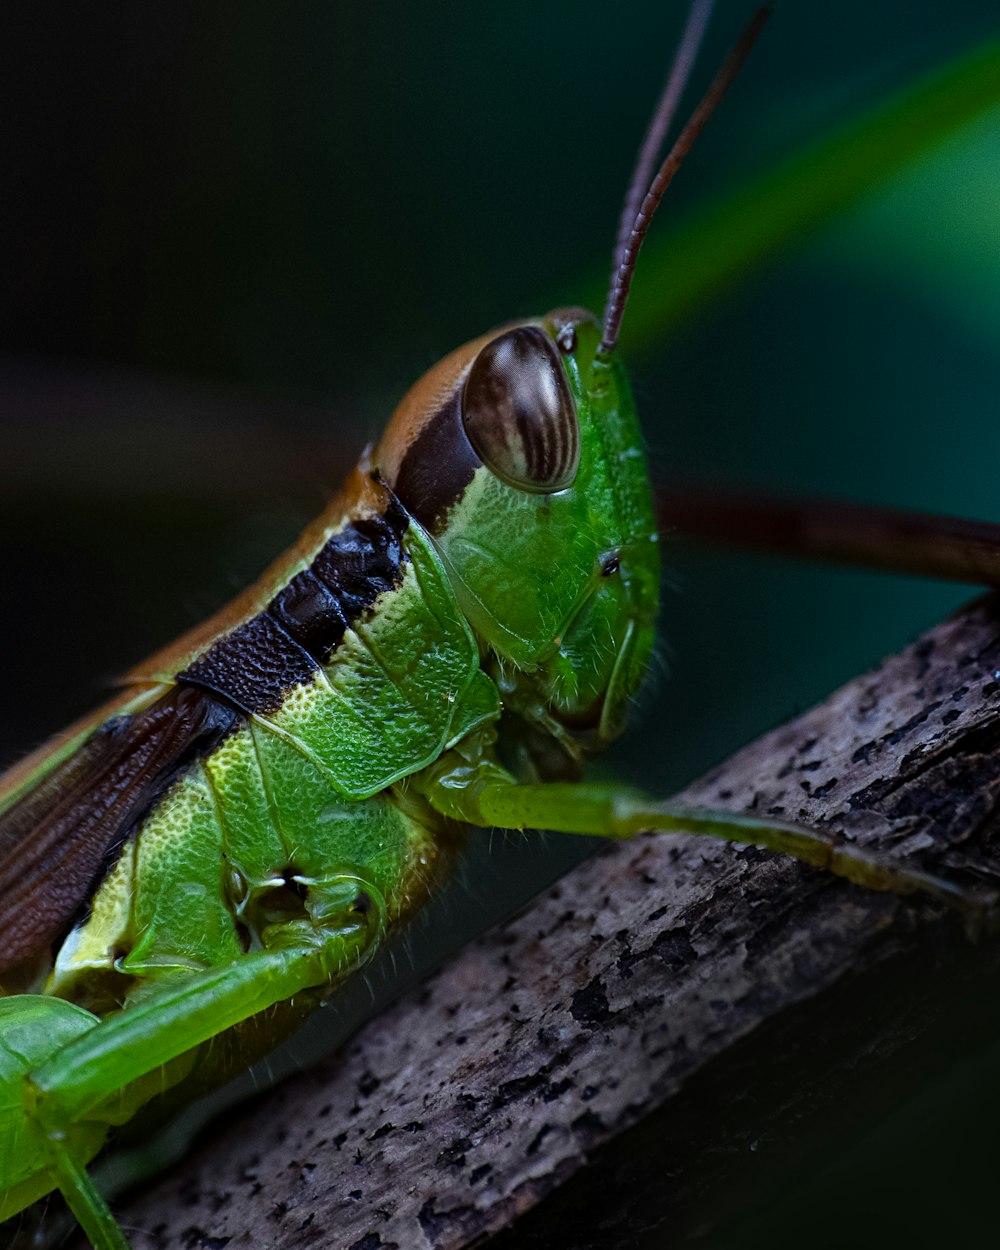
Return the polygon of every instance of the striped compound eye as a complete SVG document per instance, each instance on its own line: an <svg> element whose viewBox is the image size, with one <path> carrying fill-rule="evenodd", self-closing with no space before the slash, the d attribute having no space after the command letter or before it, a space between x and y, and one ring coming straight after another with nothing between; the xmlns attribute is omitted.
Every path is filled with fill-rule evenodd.
<svg viewBox="0 0 1000 1250"><path fill-rule="evenodd" d="M530 493L551 493L571 485L575 477L579 459L579 427L575 407L556 347L543 331L535 327L518 327L494 339L479 352L467 377L462 400L462 419L467 436L482 462L507 484Z"/></svg>

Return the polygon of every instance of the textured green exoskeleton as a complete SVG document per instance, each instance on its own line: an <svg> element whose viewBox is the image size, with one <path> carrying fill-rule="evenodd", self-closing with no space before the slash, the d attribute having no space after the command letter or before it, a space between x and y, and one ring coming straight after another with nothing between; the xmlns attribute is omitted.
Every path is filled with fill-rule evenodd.
<svg viewBox="0 0 1000 1250"><path fill-rule="evenodd" d="M669 177L738 66L730 61L654 181L655 202L640 213L615 264L619 276L604 322L570 308L481 337L442 360L405 397L378 447L364 457L343 491L299 542L223 613L140 667L110 704L0 781L0 1221L57 1188L98 1250L120 1250L128 1245L85 1169L111 1132L144 1108L155 1112L225 1079L271 1047L372 952L388 928L406 919L449 868L466 826L538 827L623 838L643 830L683 829L775 847L878 888L936 888L938 883L872 861L820 833L721 814L687 812L619 788L579 782L584 755L618 735L651 655L658 607L659 553L649 480L628 383L615 354L617 328L642 235Z"/></svg>

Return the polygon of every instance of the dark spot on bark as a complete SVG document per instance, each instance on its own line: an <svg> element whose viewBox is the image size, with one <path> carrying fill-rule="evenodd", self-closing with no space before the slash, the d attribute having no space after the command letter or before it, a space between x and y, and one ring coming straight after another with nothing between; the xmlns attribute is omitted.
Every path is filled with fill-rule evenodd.
<svg viewBox="0 0 1000 1250"><path fill-rule="evenodd" d="M395 1130L396 1126L391 1122L386 1122L378 1127L370 1136L369 1140L373 1141L378 1140L386 1136Z"/></svg>
<svg viewBox="0 0 1000 1250"><path fill-rule="evenodd" d="M564 1093L574 1085L572 1078L567 1077L560 1081L549 1084L545 1090L542 1097L544 1102L552 1102L559 1098Z"/></svg>
<svg viewBox="0 0 1000 1250"><path fill-rule="evenodd" d="M632 974L632 965L637 964L646 958L647 951L634 952L629 944L625 943L625 948L616 960L617 969L621 975L622 980L628 980Z"/></svg>
<svg viewBox="0 0 1000 1250"><path fill-rule="evenodd" d="M378 1250L383 1247L383 1243L379 1234L375 1232L368 1232L350 1245L349 1250Z"/></svg>
<svg viewBox="0 0 1000 1250"><path fill-rule="evenodd" d="M492 1165L487 1163L478 1166L469 1174L469 1182L474 1185L486 1177L492 1170Z"/></svg>
<svg viewBox="0 0 1000 1250"><path fill-rule="evenodd" d="M923 723L941 706L939 700L928 705L902 725L885 736L884 742L889 745L896 745Z"/></svg>
<svg viewBox="0 0 1000 1250"><path fill-rule="evenodd" d="M813 797L819 799L826 798L836 787L838 783L838 778L834 777L816 788L813 793Z"/></svg>
<svg viewBox="0 0 1000 1250"><path fill-rule="evenodd" d="M552 1131L553 1126L549 1124L545 1124L539 1130L526 1149L526 1156L531 1157L537 1154L545 1137Z"/></svg>
<svg viewBox="0 0 1000 1250"><path fill-rule="evenodd" d="M857 706L858 715L863 717L875 710L878 705L878 690L877 686L872 686L867 689Z"/></svg>
<svg viewBox="0 0 1000 1250"><path fill-rule="evenodd" d="M654 953L670 970L678 970L696 960L696 953L685 928L674 928L658 935L651 948Z"/></svg>
<svg viewBox="0 0 1000 1250"><path fill-rule="evenodd" d="M437 1163L458 1168L464 1167L466 1162L466 1152L471 1148L471 1141L466 1138L458 1138L440 1151L437 1157Z"/></svg>
<svg viewBox="0 0 1000 1250"><path fill-rule="evenodd" d="M521 1101L542 1088L547 1083L547 1079L541 1072L532 1075L514 1079L503 1083L499 1086L492 1103L493 1110L498 1110L515 1101Z"/></svg>
<svg viewBox="0 0 1000 1250"><path fill-rule="evenodd" d="M359 1080L358 1087L359 1092L362 1096L367 1097L371 1095L381 1084L381 1080L369 1071L365 1071Z"/></svg>
<svg viewBox="0 0 1000 1250"><path fill-rule="evenodd" d="M436 1211L434 1205L434 1199L430 1198L425 1203L418 1214L418 1220L429 1244L433 1245L438 1244L441 1239L441 1234L460 1224L470 1210L469 1206L461 1206L445 1211Z"/></svg>
<svg viewBox="0 0 1000 1250"><path fill-rule="evenodd" d="M570 1010L574 1019L581 1023L594 1027L607 1021L611 1014L605 988L600 978L594 978L589 984L573 995Z"/></svg>

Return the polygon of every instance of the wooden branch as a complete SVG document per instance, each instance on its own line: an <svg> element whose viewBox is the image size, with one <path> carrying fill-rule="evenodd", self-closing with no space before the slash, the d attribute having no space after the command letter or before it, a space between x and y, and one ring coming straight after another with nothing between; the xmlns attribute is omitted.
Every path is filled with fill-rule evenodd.
<svg viewBox="0 0 1000 1250"><path fill-rule="evenodd" d="M613 847L571 874L519 916L491 932L358 1033L339 1058L272 1093L213 1135L171 1176L120 1211L136 1247L320 1247L458 1250L506 1227L598 1155L604 1161L622 1131L632 1155L649 1155L651 1137L667 1136L674 1161L718 1155L724 1132L717 1106L728 1088L754 1094L755 1127L777 1123L773 1107L807 1105L817 1090L849 1090L879 1058L934 1028L955 998L922 990L933 964L940 985L996 969L996 943L969 944L956 920L933 902L872 894L776 856L680 836L659 836ZM1000 857L991 837L1000 784L1000 610L990 598L971 606L801 717L749 746L685 792L689 801L835 827L851 838L958 878L997 882ZM556 1199L517 1226L516 1245L593 1245L594 1211L608 1212L608 1191L585 1172L573 1190L579 1234ZM653 1172L670 1211L691 1199L654 1151ZM747 1054L787 1059L747 1074ZM841 1012L846 1000L876 1004L862 1019ZM824 1058L814 1045L816 1027L826 1029Z"/></svg>

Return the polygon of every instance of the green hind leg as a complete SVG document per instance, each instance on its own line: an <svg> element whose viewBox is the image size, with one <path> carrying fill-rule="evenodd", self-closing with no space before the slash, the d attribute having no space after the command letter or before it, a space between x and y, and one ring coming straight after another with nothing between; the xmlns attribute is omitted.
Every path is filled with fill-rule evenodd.
<svg viewBox="0 0 1000 1250"><path fill-rule="evenodd" d="M625 787L595 783L519 784L498 766L484 768L478 779L462 760L450 770L439 769L425 792L432 805L447 816L476 826L514 829L535 828L624 840L645 832L677 832L705 835L777 851L873 890L903 893L921 892L937 896L977 917L984 909L984 899L946 880L874 854L826 831L720 811L688 808L670 801L657 801Z"/></svg>
<svg viewBox="0 0 1000 1250"><path fill-rule="evenodd" d="M48 1150L52 1163L52 1175L74 1217L95 1250L130 1250L129 1244L103 1198L97 1189L85 1167L57 1140L49 1140Z"/></svg>
<svg viewBox="0 0 1000 1250"><path fill-rule="evenodd" d="M276 925L265 934L266 950L251 953L228 967L197 973L157 992L118 1015L110 1017L66 1045L26 1077L26 1115L47 1156L54 1179L96 1250L127 1250L128 1243L79 1160L66 1145L67 1129L91 1119L120 1123L162 1087L161 1069L202 1043L294 994L341 978L365 960L382 930L381 903L364 881L348 876L323 884L325 920L321 930L306 920Z"/></svg>

